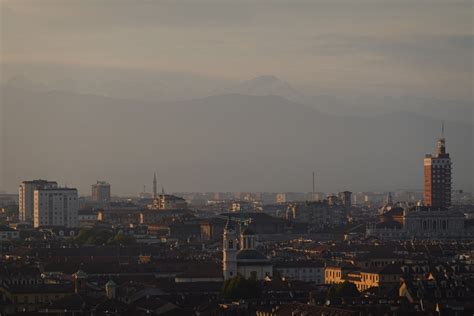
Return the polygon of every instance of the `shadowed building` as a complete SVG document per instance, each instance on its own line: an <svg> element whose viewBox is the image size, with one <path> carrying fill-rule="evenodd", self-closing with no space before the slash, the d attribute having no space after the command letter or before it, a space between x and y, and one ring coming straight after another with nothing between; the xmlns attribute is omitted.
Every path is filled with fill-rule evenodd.
<svg viewBox="0 0 474 316"><path fill-rule="evenodd" d="M78 191L74 188L49 188L47 189L38 189L34 191L34 227L56 226L73 227L78 227Z"/></svg>
<svg viewBox="0 0 474 316"><path fill-rule="evenodd" d="M20 184L19 189L19 217L20 221L33 222L34 210L34 191L38 189L57 188L58 186L57 182L53 181L41 180L34 180L32 181L24 181Z"/></svg>
<svg viewBox="0 0 474 316"><path fill-rule="evenodd" d="M237 232L237 225L230 217L224 229L223 238L223 273L225 281L238 275L248 278L252 277L258 280L263 280L266 276L271 277L273 273L273 268L271 263L265 255L255 249L257 236L255 234L249 227L240 227L240 241Z"/></svg>
<svg viewBox="0 0 474 316"><path fill-rule="evenodd" d="M445 140L443 135L437 142L435 155L426 155L424 161L424 204L428 206L441 207L449 207L451 204L452 166L450 156L446 151Z"/></svg>
<svg viewBox="0 0 474 316"><path fill-rule="evenodd" d="M339 199L341 203L343 206L348 208L352 206L352 192L348 191L342 191L344 192L339 192Z"/></svg>
<svg viewBox="0 0 474 316"><path fill-rule="evenodd" d="M92 185L92 200L97 203L104 203L106 204L110 202L111 196L111 188L110 184L104 181L97 181L97 183Z"/></svg>

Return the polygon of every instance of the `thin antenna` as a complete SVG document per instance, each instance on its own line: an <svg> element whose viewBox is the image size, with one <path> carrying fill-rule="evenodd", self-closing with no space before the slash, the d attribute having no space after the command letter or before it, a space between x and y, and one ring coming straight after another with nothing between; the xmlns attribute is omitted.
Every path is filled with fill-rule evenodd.
<svg viewBox="0 0 474 316"><path fill-rule="evenodd" d="M312 175L312 201L315 201L315 173L313 170Z"/></svg>
<svg viewBox="0 0 474 316"><path fill-rule="evenodd" d="M444 121L442 121L442 138L444 138Z"/></svg>

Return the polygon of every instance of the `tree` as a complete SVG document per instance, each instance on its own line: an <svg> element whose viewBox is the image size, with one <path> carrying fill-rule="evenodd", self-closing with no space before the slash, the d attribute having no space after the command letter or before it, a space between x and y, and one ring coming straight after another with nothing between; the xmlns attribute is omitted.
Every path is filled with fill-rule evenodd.
<svg viewBox="0 0 474 316"><path fill-rule="evenodd" d="M128 245L133 244L137 241L133 237L122 233L122 232L115 233L110 230L98 228L94 228L90 229L81 229L78 235L74 240L75 242L80 244L101 245Z"/></svg>
<svg viewBox="0 0 474 316"><path fill-rule="evenodd" d="M132 237L119 232L111 239L109 239L108 244L121 245L126 245L133 244L135 243L135 239Z"/></svg>
<svg viewBox="0 0 474 316"><path fill-rule="evenodd" d="M255 298L259 296L259 291L257 279L253 278L246 279L239 274L235 277L225 281L223 286L222 293L223 297L229 299L242 299Z"/></svg>
<svg viewBox="0 0 474 316"><path fill-rule="evenodd" d="M355 284L346 281L338 284L334 284L329 290L327 294L327 298L330 300L338 299L343 298L347 298L356 297L360 295L360 293L355 285Z"/></svg>

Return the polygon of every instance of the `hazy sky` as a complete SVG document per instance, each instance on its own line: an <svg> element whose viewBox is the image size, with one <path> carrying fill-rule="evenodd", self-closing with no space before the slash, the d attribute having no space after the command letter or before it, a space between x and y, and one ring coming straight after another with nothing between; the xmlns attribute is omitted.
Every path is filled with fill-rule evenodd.
<svg viewBox="0 0 474 316"><path fill-rule="evenodd" d="M392 94L401 93L471 99L473 38L473 1L356 1L352 0L272 1L221 1L184 1L80 0L0 0L2 5L2 62L60 63L179 71L244 80L263 74L274 74L295 84L325 89L359 91L366 92L376 89Z"/></svg>
<svg viewBox="0 0 474 316"><path fill-rule="evenodd" d="M155 170L171 190L276 190L307 190L301 179L316 167L329 170L322 190L422 188L422 170L419 165L425 152L431 152L446 108L453 109L455 103L464 106L463 114L473 105L474 1L401 0L397 1L339 0L284 1L258 0L179 0L161 1L113 0L1 0L1 83L17 75L50 81L46 88L63 91L39 94L10 90L2 86L0 115L0 190L14 191L19 181L36 177L47 177L78 186L85 194L98 177L111 181L117 193L137 193ZM246 107L241 124L228 123L227 110L239 112L240 98L221 99L205 113L177 113L173 107L161 104L167 94L185 99L222 93L217 87L219 83L234 83L263 75L275 75L305 94L309 103L327 102L328 109L340 105L330 97L344 96L369 110L396 102L403 103L405 114L375 121L324 119L315 112L308 116L321 121L321 126L313 126L311 119L299 126L306 110L301 108L288 112L289 103L274 111L273 99L251 99L252 104L274 115L261 114L261 121L247 122L256 109ZM450 122L446 125L452 129L449 149L456 157L458 188L472 189L472 161L467 144L474 144L471 124ZM434 97L440 114L429 118L424 106ZM143 122L166 113L176 121L167 120ZM207 109L205 101L195 101L186 106ZM241 147L232 147L234 138L242 139ZM117 104L129 117L114 112ZM253 135L242 133L249 122ZM353 165L345 162L347 152L351 154ZM365 142L362 146L352 139L355 135ZM200 115L205 125L195 121L194 115ZM410 144L401 144L402 137L409 138ZM141 107L150 112L140 113L134 107ZM28 137L42 135L41 142ZM277 113L295 118L287 121ZM77 94L98 94L100 98ZM386 136L377 136L382 128ZM332 143L334 133L340 138ZM78 169L71 168L72 161Z"/></svg>

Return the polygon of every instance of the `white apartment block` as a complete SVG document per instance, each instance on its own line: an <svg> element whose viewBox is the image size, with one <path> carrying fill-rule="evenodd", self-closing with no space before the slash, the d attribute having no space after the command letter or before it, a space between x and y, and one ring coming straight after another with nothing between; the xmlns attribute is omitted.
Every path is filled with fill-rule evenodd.
<svg viewBox="0 0 474 316"><path fill-rule="evenodd" d="M42 189L57 188L58 186L57 182L44 180L35 180L31 181L24 181L20 184L19 189L19 217L20 221L27 222L33 222L34 212L34 191L38 189Z"/></svg>
<svg viewBox="0 0 474 316"><path fill-rule="evenodd" d="M34 191L34 227L55 226L74 227L78 227L78 194L77 189L69 188L53 188L49 189L39 189Z"/></svg>

